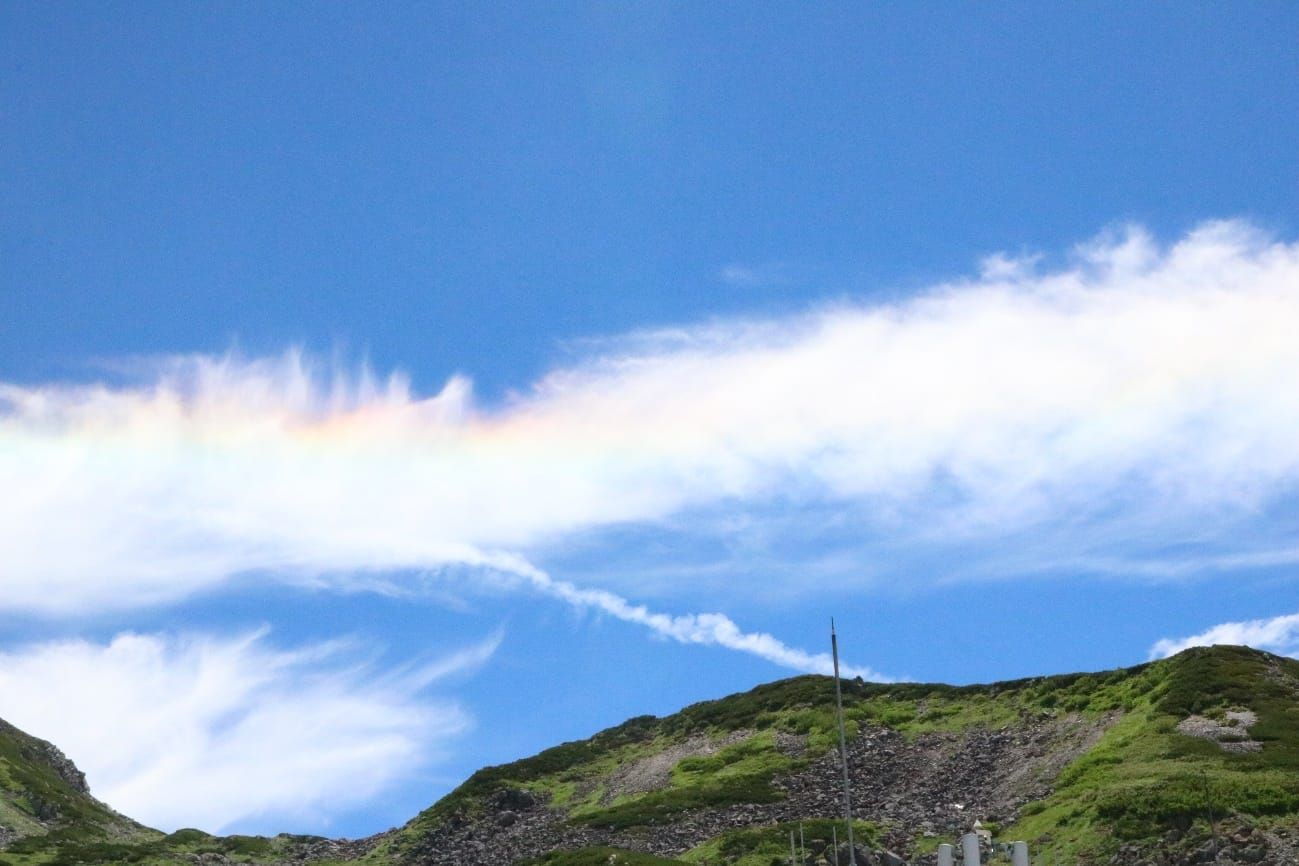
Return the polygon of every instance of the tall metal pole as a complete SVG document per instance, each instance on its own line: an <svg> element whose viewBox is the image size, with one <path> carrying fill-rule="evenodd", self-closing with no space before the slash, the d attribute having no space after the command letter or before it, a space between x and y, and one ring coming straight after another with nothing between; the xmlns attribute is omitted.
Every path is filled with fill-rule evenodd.
<svg viewBox="0 0 1299 866"><path fill-rule="evenodd" d="M833 855L832 866L839 866L837 835L837 828L832 825L832 847Z"/></svg>
<svg viewBox="0 0 1299 866"><path fill-rule="evenodd" d="M806 862L806 855L804 831L802 821L799 824L799 862L800 866L804 866Z"/></svg>
<svg viewBox="0 0 1299 866"><path fill-rule="evenodd" d="M843 784L843 796L844 816L847 826L850 866L856 866L854 837L847 750L841 690L837 641L833 618L831 622L831 636L837 717Z"/></svg>
<svg viewBox="0 0 1299 866"><path fill-rule="evenodd" d="M791 866L798 866L795 851L795 838L794 833L791 829L790 834L790 862Z"/></svg>
<svg viewBox="0 0 1299 866"><path fill-rule="evenodd" d="M1208 815L1213 841L1213 851L1214 853L1213 862L1218 862L1220 851L1216 822L1214 816L1212 800L1211 794L1209 788L1209 784L1206 771L1201 770L1201 779L1206 800L1206 808Z"/></svg>

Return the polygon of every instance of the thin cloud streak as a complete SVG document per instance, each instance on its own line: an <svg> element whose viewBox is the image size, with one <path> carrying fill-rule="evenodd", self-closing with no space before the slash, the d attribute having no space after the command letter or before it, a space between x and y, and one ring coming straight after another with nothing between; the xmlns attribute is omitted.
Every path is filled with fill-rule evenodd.
<svg viewBox="0 0 1299 866"><path fill-rule="evenodd" d="M731 618L719 613L672 615L653 611L606 590L580 588L569 582L557 580L525 562L502 559L497 562L498 566L523 579L540 593L560 600L576 608L594 610L625 622L645 627L657 636L685 644L716 646L756 656L779 666L803 672L829 675L833 673L833 657L827 653L814 654L787 645L772 635L765 633L744 632ZM893 679L869 668L840 662L841 675L888 683Z"/></svg>
<svg viewBox="0 0 1299 866"><path fill-rule="evenodd" d="M445 658L386 673L357 658L346 643L324 643L287 650L270 647L264 630L235 636L120 634L106 644L69 640L21 646L0 653L0 717L58 744L84 771L95 795L131 817L167 831L194 825L215 833L252 821L291 820L326 828L326 816L360 804L426 766L473 723L468 713L452 701L429 698L420 692L436 681L481 668L501 644L500 633Z"/></svg>

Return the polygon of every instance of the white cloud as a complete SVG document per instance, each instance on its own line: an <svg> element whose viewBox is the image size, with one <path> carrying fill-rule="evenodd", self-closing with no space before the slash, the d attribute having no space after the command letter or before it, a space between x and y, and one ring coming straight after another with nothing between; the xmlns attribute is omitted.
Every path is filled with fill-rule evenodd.
<svg viewBox="0 0 1299 866"><path fill-rule="evenodd" d="M674 616L651 610L642 605L636 605L617 595L604 590L580 588L568 582L556 580L525 562L497 563L501 569L524 579L536 590L578 608L595 610L625 622L643 626L658 636L679 643L721 647L753 655L777 665L799 671L829 675L833 673L833 657L827 653L814 654L789 646L770 634L746 632L727 616L719 613L705 613ZM841 662L840 673L846 677L857 677L877 681L889 681L887 677L869 668Z"/></svg>
<svg viewBox="0 0 1299 866"><path fill-rule="evenodd" d="M363 802L427 765L450 740L470 727L470 716L454 703L421 696L420 691L435 680L485 664L497 647L500 636L422 666L386 674L357 659L345 643L320 644L287 651L268 646L264 631L235 637L121 634L105 645L77 639L24 646L0 653L0 718L59 745L87 775L93 794L129 816L166 831L196 824L214 833L251 819L292 819L323 826L324 817Z"/></svg>
<svg viewBox="0 0 1299 866"><path fill-rule="evenodd" d="M222 585L234 577L386 586L393 570L465 564L518 571L547 546L577 533L621 523L653 523L699 509L842 504L880 524L896 539L980 538L1041 525L1131 527L1162 541L1189 525L1223 526L1258 514L1299 487L1299 339L1299 245L1272 242L1241 222L1207 223L1166 248L1138 229L1112 233L1078 249L1067 264L1051 271L1030 256L989 257L977 279L936 286L907 301L875 306L841 305L779 320L722 322L602 342L597 357L553 373L502 405L481 405L462 376L429 398L414 395L403 378L321 373L297 352L265 360L184 356L157 366L127 385L0 385L0 608L57 615L170 601ZM680 640L713 642L816 668L823 663L706 616L660 619L611 594L607 604L581 601ZM1256 550L1228 548L1214 555L1250 557Z"/></svg>
<svg viewBox="0 0 1299 866"><path fill-rule="evenodd" d="M1299 613L1270 618L1223 623L1212 627L1201 633L1183 638L1164 638L1155 643L1150 652L1151 658L1165 658L1192 647L1220 645L1241 645L1285 655L1299 655Z"/></svg>

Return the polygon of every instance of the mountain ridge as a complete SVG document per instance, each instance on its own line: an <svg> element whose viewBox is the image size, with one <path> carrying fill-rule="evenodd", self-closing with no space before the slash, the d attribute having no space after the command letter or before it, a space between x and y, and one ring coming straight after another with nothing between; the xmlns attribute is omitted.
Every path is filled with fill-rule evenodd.
<svg viewBox="0 0 1299 866"><path fill-rule="evenodd" d="M1066 674L976 685L844 683L845 713L862 859L876 863L930 862L938 842L952 840L977 820L997 838L1022 838L1055 863L1191 863L1213 844L1222 862L1299 864L1299 662L1238 646L1191 649L1172 658L1104 672ZM764 684L746 692L696 704L664 717L644 716L520 760L482 769L403 826L353 843L302 836L214 838L198 831L135 836L102 853L125 859L95 860L93 847L40 843L41 834L0 845L0 862L10 864L236 862L261 863L477 864L534 861L552 866L573 866L593 857L636 865L640 858L734 866L771 866L788 859L787 829L813 827L809 861L835 862L827 836L841 812L831 678L807 675Z"/></svg>

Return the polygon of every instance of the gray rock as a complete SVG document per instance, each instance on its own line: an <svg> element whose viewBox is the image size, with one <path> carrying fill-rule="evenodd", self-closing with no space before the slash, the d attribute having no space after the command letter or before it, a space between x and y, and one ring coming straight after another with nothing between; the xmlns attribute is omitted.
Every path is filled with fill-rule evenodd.
<svg viewBox="0 0 1299 866"><path fill-rule="evenodd" d="M898 855L890 851L885 850L876 852L876 856L881 866L907 866L906 861Z"/></svg>

